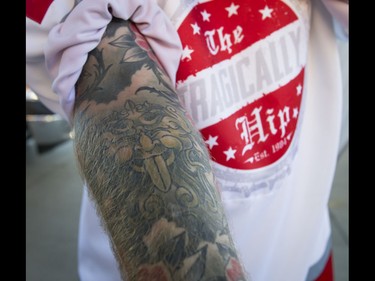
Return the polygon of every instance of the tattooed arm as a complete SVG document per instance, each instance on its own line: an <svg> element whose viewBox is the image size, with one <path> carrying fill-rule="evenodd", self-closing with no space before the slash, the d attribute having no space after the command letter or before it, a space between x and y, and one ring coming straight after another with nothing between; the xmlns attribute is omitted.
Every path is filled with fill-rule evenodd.
<svg viewBox="0 0 375 281"><path fill-rule="evenodd" d="M119 262L121 273L130 280L245 280L228 228L209 162L209 156L199 132L193 126L179 102L170 81L144 39L132 24L115 18L109 25L99 45L90 53L76 86L76 98L74 124L76 137L75 146L81 172L89 187L91 196L96 202Z"/></svg>

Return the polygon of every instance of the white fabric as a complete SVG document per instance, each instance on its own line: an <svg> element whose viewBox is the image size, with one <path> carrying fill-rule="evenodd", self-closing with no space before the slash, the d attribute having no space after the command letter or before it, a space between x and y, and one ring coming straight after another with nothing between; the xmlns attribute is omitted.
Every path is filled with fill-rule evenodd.
<svg viewBox="0 0 375 281"><path fill-rule="evenodd" d="M340 149L340 156L348 144L349 140L349 87L348 83L349 71L349 45L348 41L343 41L339 40L338 43L342 73L343 102L342 119L341 126Z"/></svg>
<svg viewBox="0 0 375 281"><path fill-rule="evenodd" d="M59 114L63 117L68 120L68 118L61 106L59 102L59 97L51 88L52 79L47 71L45 66L44 47L46 45L48 33L52 27L58 24L74 5L74 0L54 0L50 6L41 24L39 24L32 20L26 17L26 84L37 94L39 99L52 111Z"/></svg>
<svg viewBox="0 0 375 281"><path fill-rule="evenodd" d="M333 0L322 0L323 3L327 9L331 14L333 16L334 24L334 29L337 37L344 41L348 40L349 30L349 8L348 4L341 1Z"/></svg>
<svg viewBox="0 0 375 281"><path fill-rule="evenodd" d="M341 115L341 77L340 68L335 37L332 31L330 20L321 5L316 5L313 10L313 14L307 70L305 100L305 114L301 128L298 152L293 165L290 176L285 183L286 188L280 188L278 197L270 196L263 198L244 199L225 203L232 224L234 237L243 260L255 281L272 280L276 281L305 280L309 267L319 260L323 254L330 235L329 215L327 206L336 163L340 133ZM252 221L250 225L246 227L248 221Z"/></svg>
<svg viewBox="0 0 375 281"><path fill-rule="evenodd" d="M347 39L348 26L347 7L333 0L322 0L328 11L323 6L319 0L313 1L312 20L302 103L295 141L288 154L275 163L285 163L286 173L277 189L252 196L239 196L227 191L223 192L224 204L238 251L246 269L254 281L298 281L305 280L309 267L319 260L323 254L330 234L330 225L327 205L339 147L342 110L342 78L336 38ZM164 66L169 66L169 74L174 81L181 50L180 41L176 39L176 34L157 8L153 5L153 1L121 1L94 1L84 0L67 19L66 24L59 24L51 31L46 52L49 67L54 78L54 90L59 93L66 116L70 117L74 98L74 86L86 57L87 52L95 47L110 16L103 3L111 2L117 17L137 19L139 24L147 17L147 22L141 30L149 39L151 35L161 36L162 41L156 40L153 47ZM79 271L81 281L121 280L107 237L102 228L92 200L89 199L85 190L82 200L79 240ZM158 0L159 3L177 29L192 6L192 1ZM137 8L152 5L151 14L156 13L158 19L162 20L172 36L165 46L165 38L153 26L155 20L146 16L145 10ZM271 170L267 167L254 171L254 179L262 178L262 171ZM76 37L71 33L76 31L76 20L80 22L78 31L88 37ZM38 80L30 74L30 88L37 87ZM51 107L57 109L55 95L49 95ZM173 49L173 57L164 56L163 50ZM80 13L86 12L84 5L88 5L90 12L82 19ZM286 1L295 11L294 0ZM35 56L35 62L40 64L42 57ZM46 86L39 94L43 96L47 91ZM328 12L337 17L333 22ZM121 4L130 9L120 9ZM182 94L184 84L178 89ZM68 46L70 51L61 53ZM203 3L212 1L195 1ZM298 11L300 16L304 11ZM72 65L71 60L77 63Z"/></svg>

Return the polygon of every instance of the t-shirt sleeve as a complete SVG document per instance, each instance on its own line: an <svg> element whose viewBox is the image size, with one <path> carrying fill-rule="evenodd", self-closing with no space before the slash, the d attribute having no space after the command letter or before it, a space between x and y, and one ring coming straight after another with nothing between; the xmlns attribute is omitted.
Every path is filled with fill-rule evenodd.
<svg viewBox="0 0 375 281"><path fill-rule="evenodd" d="M38 97L43 104L52 111L67 119L67 117L61 106L58 95L52 90L52 80L46 68L45 63L44 48L48 38L49 31L65 17L72 8L74 4L74 0L56 0L52 1L48 0L26 0L26 18L25 22L26 32L26 84Z"/></svg>

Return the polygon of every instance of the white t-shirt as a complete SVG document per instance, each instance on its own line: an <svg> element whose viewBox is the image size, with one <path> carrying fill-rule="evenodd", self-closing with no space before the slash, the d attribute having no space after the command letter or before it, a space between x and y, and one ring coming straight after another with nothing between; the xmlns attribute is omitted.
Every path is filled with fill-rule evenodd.
<svg viewBox="0 0 375 281"><path fill-rule="evenodd" d="M313 280L318 276L330 245L330 226L327 206L339 147L342 107L342 78L336 39L347 39L347 5L333 0L318 1L296 0L257 0L253 1L239 0L158 0L158 5L165 13L155 18L163 23L165 14L170 20L163 31L148 27L146 35L161 36L164 45L156 40L153 47L164 65L169 65L168 73L176 83L178 94L204 139L213 157L212 163L222 196L234 240L245 269L254 281L290 281ZM74 100L74 84L91 45L85 49L69 39L69 35L56 28L51 32L46 51L48 68L54 79L54 90L60 94L59 98L41 82L42 75L36 77L30 70L35 69L46 73L42 66L41 48L46 42L45 36L38 37L39 45L30 43L35 41L34 33L27 34L27 83L46 101L46 105L69 118ZM84 190L82 201L79 238L79 273L82 281L121 280L107 237L102 228L93 203ZM133 5L123 0L103 1L113 5L116 16L141 22L148 15L132 13L137 5L145 5L143 1L133 0ZM48 30L58 23L74 3L55 0L46 13L42 25ZM79 56L81 65L69 66L58 51L62 46L70 48L72 56ZM73 14L61 25L69 26L71 17L79 17L85 3L93 12L101 6L83 1ZM106 24L89 18L87 26L102 27ZM92 37L100 40L102 32L92 32ZM27 19L27 24L34 30L38 25ZM166 45L173 51L165 56ZM179 64L173 59L181 53ZM163 40L166 30L171 36ZM59 11L61 17L51 17ZM83 23L78 33L86 29ZM158 10L153 6L148 13ZM181 42L182 53L177 52ZM336 16L334 23L330 15ZM57 105L61 101L63 110ZM176 33L181 39L176 41Z"/></svg>

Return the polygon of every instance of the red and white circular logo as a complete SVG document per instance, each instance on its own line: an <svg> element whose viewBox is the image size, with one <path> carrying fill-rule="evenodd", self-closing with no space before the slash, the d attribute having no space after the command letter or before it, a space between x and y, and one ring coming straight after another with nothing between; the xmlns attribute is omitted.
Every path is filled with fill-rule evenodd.
<svg viewBox="0 0 375 281"><path fill-rule="evenodd" d="M292 141L298 120L303 88L304 70L306 51L306 34L296 14L285 2L278 0L254 0L250 1L230 0L202 0L192 8L178 29L183 47L183 52L177 76L177 87L186 107L203 136L214 162L226 167L241 170L249 170L267 166L279 160L288 149Z"/></svg>

